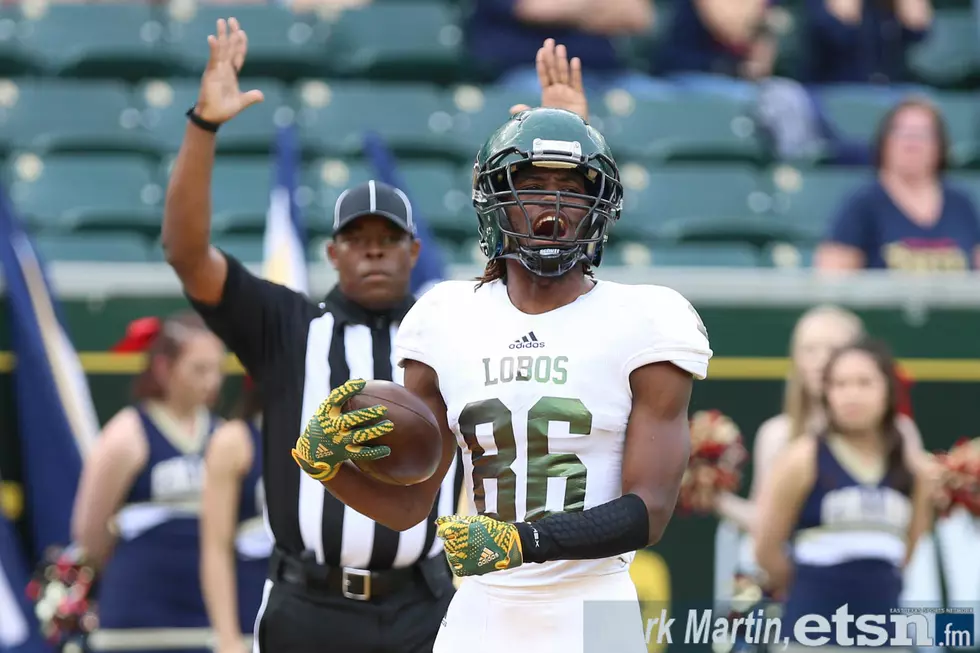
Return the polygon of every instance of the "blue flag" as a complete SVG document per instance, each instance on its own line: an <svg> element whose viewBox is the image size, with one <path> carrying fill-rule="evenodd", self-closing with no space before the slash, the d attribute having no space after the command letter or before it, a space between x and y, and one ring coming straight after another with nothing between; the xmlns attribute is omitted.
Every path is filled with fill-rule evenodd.
<svg viewBox="0 0 980 653"><path fill-rule="evenodd" d="M5 193L0 190L0 258L8 297L12 346L16 361L14 380L25 491L35 559L40 560L49 546L69 543L71 515L84 455L97 437L99 427L90 392L78 356L66 334L42 264L30 239L21 226Z"/></svg>
<svg viewBox="0 0 980 653"><path fill-rule="evenodd" d="M294 125L279 128L274 167L274 176L264 236L264 256L263 275L266 279L305 294L309 293L305 243L305 230L295 198L300 162L300 153Z"/></svg>
<svg viewBox="0 0 980 653"><path fill-rule="evenodd" d="M422 243L420 255L411 277L411 292L416 296L420 296L433 285L445 279L446 273L443 251L438 246L424 218L417 211L413 211L413 216L417 229L417 236ZM377 133L369 132L364 135L364 149L375 170L379 180L402 190L408 197L414 209L417 205L412 200L412 192L403 182L398 172L397 163L394 156L382 138Z"/></svg>
<svg viewBox="0 0 980 653"><path fill-rule="evenodd" d="M32 606L26 596L26 588L29 580L28 567L16 535L14 527L4 514L0 511L0 653L51 653L51 649L40 635Z"/></svg>

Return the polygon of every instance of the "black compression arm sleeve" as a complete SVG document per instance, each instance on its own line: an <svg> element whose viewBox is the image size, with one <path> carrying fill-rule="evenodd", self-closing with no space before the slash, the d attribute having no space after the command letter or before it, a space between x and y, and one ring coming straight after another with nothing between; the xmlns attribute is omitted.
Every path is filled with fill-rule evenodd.
<svg viewBox="0 0 980 653"><path fill-rule="evenodd" d="M537 563L558 560L578 560L606 558L638 550L647 546L649 538L649 519L645 503L636 494L628 494L612 501L581 512L557 513L541 519L533 523L516 523L521 538L523 561Z"/></svg>

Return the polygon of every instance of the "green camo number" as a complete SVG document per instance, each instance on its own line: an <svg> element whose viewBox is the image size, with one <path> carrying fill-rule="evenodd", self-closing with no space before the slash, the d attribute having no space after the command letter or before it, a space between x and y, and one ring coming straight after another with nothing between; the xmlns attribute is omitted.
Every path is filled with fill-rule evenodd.
<svg viewBox="0 0 980 653"><path fill-rule="evenodd" d="M512 413L498 398L469 403L461 412L458 422L463 439L472 455L474 504L478 512L499 520L510 522L516 521L516 492L517 478L512 468L517 456ZM565 478L563 512L575 511L584 509L587 478L587 468L576 455L565 453L549 453L549 427L552 422L567 423L571 435L588 435L592 428L592 415L580 400L556 397L542 397L527 413L527 490L525 520L532 521L547 515L546 506L548 478ZM476 438L477 426L490 424L497 453L488 455ZM497 504L495 513L486 513L486 492L485 483L487 479L495 479Z"/></svg>

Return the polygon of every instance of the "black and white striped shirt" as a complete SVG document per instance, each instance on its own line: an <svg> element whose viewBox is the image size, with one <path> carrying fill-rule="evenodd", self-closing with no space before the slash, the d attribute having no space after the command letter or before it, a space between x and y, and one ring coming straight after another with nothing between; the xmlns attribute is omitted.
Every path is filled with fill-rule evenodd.
<svg viewBox="0 0 980 653"><path fill-rule="evenodd" d="M244 365L263 394L264 481L269 523L278 548L287 553L313 552L318 563L360 569L380 570L410 566L427 557L441 554L441 542L435 535L434 519L456 512L462 480L462 470L458 455L446 478L428 519L403 533L392 531L339 502L318 482L308 477L295 465L290 452L305 423L332 388L352 378L402 381L402 371L392 358L392 343L397 326L413 302L409 300L385 315L370 313L343 297L337 288L319 305L285 287L255 277L229 256L228 277L219 305L210 306L191 301L207 323Z"/></svg>

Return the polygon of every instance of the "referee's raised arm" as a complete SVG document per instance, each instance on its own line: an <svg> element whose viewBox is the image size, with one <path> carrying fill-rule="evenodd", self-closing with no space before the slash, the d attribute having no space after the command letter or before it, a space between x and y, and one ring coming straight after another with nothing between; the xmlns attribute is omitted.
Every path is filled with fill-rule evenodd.
<svg viewBox="0 0 980 653"><path fill-rule="evenodd" d="M249 106L263 100L262 93L256 89L244 93L239 89L237 75L244 62L247 49L247 35L233 19L217 21L216 34L208 37L210 56L202 80L198 101L188 112L189 119L184 139L172 171L167 191L162 232L162 241L167 260L177 273L187 292L193 299L210 304L217 304L221 298L227 275L227 263L223 255L210 245L210 220L211 216L210 189L218 127Z"/></svg>
<svg viewBox="0 0 980 653"><path fill-rule="evenodd" d="M255 277L241 263L227 256L210 244L211 212L211 181L219 126L264 98L259 90L242 91L238 85L238 73L244 63L247 50L247 37L235 18L217 21L215 34L208 37L210 56L202 79L197 103L187 111L188 122L182 144L172 170L167 190L161 239L167 261L176 272L192 305L256 379L263 376L295 334L290 332L298 313L307 311L311 307L306 298L286 288Z"/></svg>

